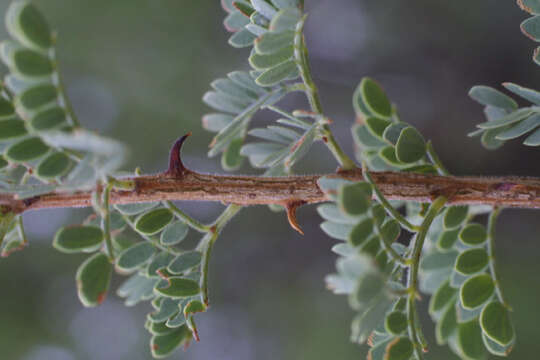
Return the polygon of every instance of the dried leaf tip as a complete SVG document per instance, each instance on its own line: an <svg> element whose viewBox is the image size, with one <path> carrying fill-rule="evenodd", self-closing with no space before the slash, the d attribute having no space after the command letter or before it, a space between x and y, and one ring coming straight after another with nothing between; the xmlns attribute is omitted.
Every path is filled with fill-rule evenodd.
<svg viewBox="0 0 540 360"><path fill-rule="evenodd" d="M183 165L181 158L181 149L184 141L193 133L189 132L178 139L175 143L171 149L169 157L169 165L168 169L164 174L167 176L176 177L180 177L189 170Z"/></svg>
<svg viewBox="0 0 540 360"><path fill-rule="evenodd" d="M300 201L295 201L287 203L286 206L287 216L290 226L302 235L304 235L304 233L299 224L297 220L296 213L297 208L305 204L306 202L302 200L298 200Z"/></svg>

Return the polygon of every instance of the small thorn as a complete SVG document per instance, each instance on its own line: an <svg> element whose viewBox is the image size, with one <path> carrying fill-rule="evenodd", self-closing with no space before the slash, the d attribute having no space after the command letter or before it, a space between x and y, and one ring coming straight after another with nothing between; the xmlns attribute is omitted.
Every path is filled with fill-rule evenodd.
<svg viewBox="0 0 540 360"><path fill-rule="evenodd" d="M181 158L181 149L184 141L193 133L189 132L178 139L175 143L171 149L169 159L169 167L165 174L166 175L174 177L181 177L188 170L183 164Z"/></svg>
<svg viewBox="0 0 540 360"><path fill-rule="evenodd" d="M297 208L305 204L306 202L302 200L298 200L300 201L293 201L286 204L287 216L290 226L297 231L302 235L304 235L304 233L297 221L296 212Z"/></svg>

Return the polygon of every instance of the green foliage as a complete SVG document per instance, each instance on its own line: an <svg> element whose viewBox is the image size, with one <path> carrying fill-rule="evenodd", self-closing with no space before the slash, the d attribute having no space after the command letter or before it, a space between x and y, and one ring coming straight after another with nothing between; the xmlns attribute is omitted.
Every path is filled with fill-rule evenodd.
<svg viewBox="0 0 540 360"><path fill-rule="evenodd" d="M448 199L444 195L431 199L431 204L388 202L374 183L369 171L383 170L448 175L432 147L415 127L402 120L380 84L366 76L354 91L352 104L357 117L352 129L358 163L364 164L364 181L354 182L332 177L319 178L318 185L329 201L316 208L323 219L321 229L339 242L331 248L337 254L336 273L326 276L327 288L346 297L355 314L351 328L351 341L370 344L368 359L394 360L421 359L426 345L415 304L421 293L432 294L428 312L436 324L436 343L446 344L462 359L482 359L491 354L506 356L515 344L515 333L493 265L494 220L500 209L471 206L445 206ZM154 309L146 317L145 327L151 335L150 348L153 358L166 357L181 345L187 346L192 338L199 340L194 314L208 310L208 272L212 248L222 228L242 207L230 204L212 224L201 224L168 201L111 206L111 191L137 191L136 187L116 173L126 154L122 145L81 128L64 92L55 55L55 38L37 7L28 1L14 1L6 13L6 25L11 39L0 43L0 57L9 70L0 93L0 190L24 199L52 191L71 192L93 189L92 206L96 213L82 224L59 229L52 246L64 253L92 253L78 268L76 280L79 297L84 306L96 306L104 300L114 271L129 276L116 291L129 307L148 300ZM209 157L222 154L221 165L227 172L241 169L246 157L254 168L263 168L267 176L288 176L317 140L324 142L344 170L351 170L357 165L345 155L333 137L312 78L303 31L305 20L303 0L222 0L227 15L223 24L232 34L228 41L235 48L250 48L248 61L252 71L234 71L210 84L212 88L202 99L213 111L202 118L203 127L216 134L210 145ZM494 150L509 140L524 136L524 145L540 146L540 92L511 83L502 84L508 91L532 104L521 109L513 98L488 86L474 86L468 95L485 107L486 119L471 136L480 135L484 146ZM0 207L0 237L2 257L27 245L21 216ZM536 0L521 0L518 4L535 16L522 23L522 31L537 42L540 38L540 6ZM282 100L289 92L304 92L311 110L285 109ZM276 117L274 125L250 128L258 111L267 109ZM472 220L486 212L491 215L487 227ZM197 242L185 241L190 228L202 234ZM533 59L540 64L538 50Z"/></svg>
<svg viewBox="0 0 540 360"><path fill-rule="evenodd" d="M57 232L52 245L58 250L65 253L92 252L96 251L101 245L104 239L103 231L99 227L93 226L87 226L79 225L81 226L64 227Z"/></svg>
<svg viewBox="0 0 540 360"><path fill-rule="evenodd" d="M103 302L107 293L112 273L112 265L105 254L100 253L96 253L83 262L77 270L76 279L79 298L83 305L89 307L96 306Z"/></svg>

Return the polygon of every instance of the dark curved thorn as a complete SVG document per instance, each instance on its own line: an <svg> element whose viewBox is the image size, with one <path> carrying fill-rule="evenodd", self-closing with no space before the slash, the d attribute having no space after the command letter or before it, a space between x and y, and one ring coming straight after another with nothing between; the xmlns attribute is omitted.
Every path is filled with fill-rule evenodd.
<svg viewBox="0 0 540 360"><path fill-rule="evenodd" d="M184 142L192 133L188 131L188 133L179 138L175 143L171 149L169 157L169 165L168 169L165 173L165 175L176 177L180 177L185 174L188 170L183 164L181 158L181 149Z"/></svg>

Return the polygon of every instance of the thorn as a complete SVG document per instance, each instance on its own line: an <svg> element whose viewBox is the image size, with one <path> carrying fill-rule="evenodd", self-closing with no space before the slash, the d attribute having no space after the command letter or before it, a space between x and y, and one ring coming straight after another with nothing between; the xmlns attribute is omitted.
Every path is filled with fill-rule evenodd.
<svg viewBox="0 0 540 360"><path fill-rule="evenodd" d="M304 235L304 233L297 221L296 212L297 208L305 204L307 202L302 200L296 200L298 201L293 201L286 204L287 217L289 222L290 226L297 231L302 235Z"/></svg>
<svg viewBox="0 0 540 360"><path fill-rule="evenodd" d="M175 177L182 177L188 170L183 164L181 158L181 149L184 141L193 133L189 132L178 139L175 143L171 149L169 159L169 168L164 174L168 176Z"/></svg>

